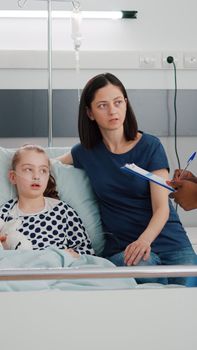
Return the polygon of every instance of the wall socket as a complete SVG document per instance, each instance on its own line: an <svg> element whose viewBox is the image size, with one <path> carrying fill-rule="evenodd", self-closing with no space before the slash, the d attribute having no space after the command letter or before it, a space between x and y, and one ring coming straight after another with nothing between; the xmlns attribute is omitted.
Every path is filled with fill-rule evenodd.
<svg viewBox="0 0 197 350"><path fill-rule="evenodd" d="M169 54L166 53L162 55L162 68L169 69L173 68L173 64L172 63L168 63L167 61L167 57L172 56L174 60L174 62L176 65L177 66L180 62L179 58L177 54L177 53L172 52L170 53L169 51Z"/></svg>
<svg viewBox="0 0 197 350"><path fill-rule="evenodd" d="M157 69L161 68L161 53L156 51L154 52L150 52L147 51L143 52L139 52L139 68L144 69Z"/></svg>
<svg viewBox="0 0 197 350"><path fill-rule="evenodd" d="M197 69L197 52L186 52L188 53L184 53L183 58L183 62L184 68L193 69Z"/></svg>
<svg viewBox="0 0 197 350"><path fill-rule="evenodd" d="M148 69L155 68L156 62L156 58L154 56L150 55L146 54L148 55L140 55L139 60L139 67L142 68Z"/></svg>
<svg viewBox="0 0 197 350"><path fill-rule="evenodd" d="M139 68L142 69L173 69L173 64L167 62L167 57L171 56L173 57L176 68L181 69L188 68L193 69L197 69L197 52L187 52L171 51L159 52L157 51L153 52L149 51L151 52L139 52Z"/></svg>

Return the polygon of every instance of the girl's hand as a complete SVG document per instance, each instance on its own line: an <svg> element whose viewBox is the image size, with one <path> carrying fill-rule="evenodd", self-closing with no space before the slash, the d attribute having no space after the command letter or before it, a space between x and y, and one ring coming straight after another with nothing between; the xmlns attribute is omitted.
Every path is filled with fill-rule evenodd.
<svg viewBox="0 0 197 350"><path fill-rule="evenodd" d="M79 258L79 254L76 252L71 248L66 248L65 251L70 253L70 255L76 258Z"/></svg>
<svg viewBox="0 0 197 350"><path fill-rule="evenodd" d="M7 235L3 234L0 234L0 247L2 245L3 248L6 249L6 241Z"/></svg>
<svg viewBox="0 0 197 350"><path fill-rule="evenodd" d="M139 238L139 239L129 244L125 250L125 257L124 261L126 265L130 266L131 265L137 265L140 261L142 258L145 262L149 258L151 250L150 244L149 242Z"/></svg>
<svg viewBox="0 0 197 350"><path fill-rule="evenodd" d="M6 238L7 236L3 234L0 234L0 242L5 242L6 240Z"/></svg>

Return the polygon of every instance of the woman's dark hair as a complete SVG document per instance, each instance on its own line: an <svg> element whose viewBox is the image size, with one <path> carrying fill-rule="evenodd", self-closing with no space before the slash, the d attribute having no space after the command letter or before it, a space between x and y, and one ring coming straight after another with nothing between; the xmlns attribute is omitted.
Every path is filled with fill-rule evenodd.
<svg viewBox="0 0 197 350"><path fill-rule="evenodd" d="M118 87L121 91L123 95L127 102L126 116L123 127L124 127L124 133L126 140L134 140L137 134L138 127L135 115L128 99L128 96L125 87L117 77L110 73L106 73L104 74L100 74L90 79L84 88L81 96L79 108L78 124L78 128L80 140L82 145L88 149L90 149L97 145L102 139L102 136L99 128L96 122L91 120L88 115L88 109L91 109L91 104L94 99L96 92L107 85L111 84Z"/></svg>
<svg viewBox="0 0 197 350"><path fill-rule="evenodd" d="M17 164L20 160L21 155L23 151L34 151L36 152L45 154L48 157L45 151L41 146L32 144L25 144L16 151L12 159L12 163L11 166L13 170L15 170ZM47 185L47 186L43 195L47 197L56 198L54 199L59 199L58 190L57 192L56 186L56 182L54 177L53 177L50 172L49 177L49 179ZM48 158L49 167L50 169L50 162Z"/></svg>

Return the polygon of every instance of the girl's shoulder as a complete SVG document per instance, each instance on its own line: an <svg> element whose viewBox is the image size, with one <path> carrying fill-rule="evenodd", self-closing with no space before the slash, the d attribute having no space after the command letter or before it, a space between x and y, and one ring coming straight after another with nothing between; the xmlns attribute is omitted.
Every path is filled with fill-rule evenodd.
<svg viewBox="0 0 197 350"><path fill-rule="evenodd" d="M16 197L15 199L11 199L0 206L0 218L4 220L4 218L5 220L8 215L9 217L9 214L13 207L14 207L18 200Z"/></svg>
<svg viewBox="0 0 197 350"><path fill-rule="evenodd" d="M1 211L5 212L9 211L17 202L19 200L16 198L12 199L11 199L0 206L0 211L3 212Z"/></svg>
<svg viewBox="0 0 197 350"><path fill-rule="evenodd" d="M50 212L51 211L57 211L55 212L60 211L61 213L62 208L66 209L67 210L71 208L72 209L67 203L59 199L55 199L50 197L45 197L45 206L46 210Z"/></svg>

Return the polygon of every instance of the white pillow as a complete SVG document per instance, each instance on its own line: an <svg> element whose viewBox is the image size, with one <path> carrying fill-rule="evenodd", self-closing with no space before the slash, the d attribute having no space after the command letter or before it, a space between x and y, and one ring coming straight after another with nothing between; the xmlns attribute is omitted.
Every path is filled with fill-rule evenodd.
<svg viewBox="0 0 197 350"><path fill-rule="evenodd" d="M11 160L14 153L14 150L10 150L3 148L0 147L0 205L4 204L7 201L12 198L16 197L16 192L14 186L12 186L8 179L8 171L10 167L11 163Z"/></svg>
<svg viewBox="0 0 197 350"><path fill-rule="evenodd" d="M73 207L81 218L91 240L94 249L97 255L101 255L104 245L104 237L101 222L99 210L98 206L97 201L92 190L89 179L84 171L80 169L77 169L72 166L63 165L61 162L57 162L52 165L52 173L56 179L57 187L58 192L61 199L66 202Z"/></svg>
<svg viewBox="0 0 197 350"><path fill-rule="evenodd" d="M73 167L64 165L58 161L53 163L52 168L52 173L56 179L57 187L60 197L60 199L64 201L73 207L81 218L90 237L94 249L97 255L101 255L104 245L104 239L98 205L94 195L88 178L84 171ZM0 146L0 205L1 205L10 199L15 197L16 193L14 187L10 183L7 177L8 169L10 168L11 160L15 150L2 148ZM54 148L45 149L50 158L61 154L65 151L65 148Z"/></svg>

